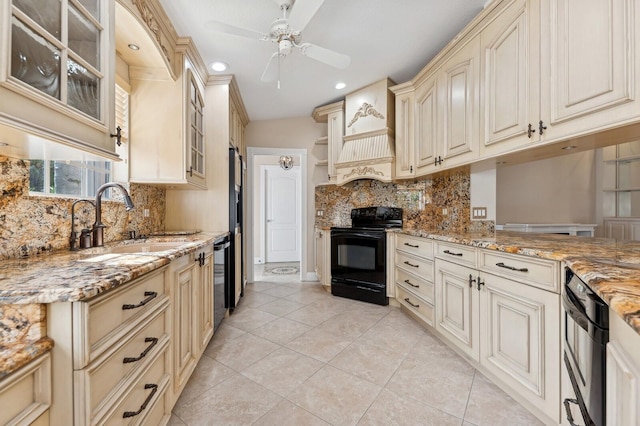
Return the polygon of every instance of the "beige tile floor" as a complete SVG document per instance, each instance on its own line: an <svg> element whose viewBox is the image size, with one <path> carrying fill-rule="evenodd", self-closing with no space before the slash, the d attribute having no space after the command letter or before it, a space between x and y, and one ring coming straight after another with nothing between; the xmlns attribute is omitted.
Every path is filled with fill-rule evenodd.
<svg viewBox="0 0 640 426"><path fill-rule="evenodd" d="M247 286L246 293L237 309L218 329L174 409L169 425L438 425L540 425L533 416L429 332L397 308L374 305L331 296L317 283L281 282L257 282Z"/></svg>

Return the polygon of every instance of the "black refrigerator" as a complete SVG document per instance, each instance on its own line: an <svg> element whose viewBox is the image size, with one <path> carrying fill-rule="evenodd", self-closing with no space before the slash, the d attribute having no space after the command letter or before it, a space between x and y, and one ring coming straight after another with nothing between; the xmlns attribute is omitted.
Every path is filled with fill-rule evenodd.
<svg viewBox="0 0 640 426"><path fill-rule="evenodd" d="M236 306L236 301L242 296L243 286L244 267L241 253L243 253L242 238L237 238L242 235L243 217L243 182L242 157L236 148L229 148L229 223L230 241L231 245L230 250L230 277L226 295L227 307L232 311ZM240 280L240 286L235 285L238 279Z"/></svg>

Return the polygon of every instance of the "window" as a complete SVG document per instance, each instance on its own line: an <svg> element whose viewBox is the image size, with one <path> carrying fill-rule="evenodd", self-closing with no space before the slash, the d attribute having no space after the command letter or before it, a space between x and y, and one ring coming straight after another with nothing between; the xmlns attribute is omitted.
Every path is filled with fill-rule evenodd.
<svg viewBox="0 0 640 426"><path fill-rule="evenodd" d="M62 161L45 159L43 160L30 160L30 193L49 195L63 195L77 197L93 197L101 185L110 181L111 175L111 161ZM109 190L104 194L106 198L110 198Z"/></svg>

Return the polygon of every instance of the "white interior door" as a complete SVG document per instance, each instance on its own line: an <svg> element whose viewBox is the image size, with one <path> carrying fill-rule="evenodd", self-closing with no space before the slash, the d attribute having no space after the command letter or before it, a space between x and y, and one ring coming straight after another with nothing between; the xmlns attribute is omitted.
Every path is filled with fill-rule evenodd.
<svg viewBox="0 0 640 426"><path fill-rule="evenodd" d="M265 258L266 262L287 262L300 260L300 240L301 182L300 167L296 166L289 170L284 170L278 166L264 166L265 180L265 216L266 243Z"/></svg>

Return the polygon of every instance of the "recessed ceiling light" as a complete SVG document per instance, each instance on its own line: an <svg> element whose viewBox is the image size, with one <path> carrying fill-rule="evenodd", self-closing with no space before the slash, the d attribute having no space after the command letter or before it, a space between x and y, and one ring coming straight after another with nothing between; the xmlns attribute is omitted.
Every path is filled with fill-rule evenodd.
<svg viewBox="0 0 640 426"><path fill-rule="evenodd" d="M0 142L0 147L4 147L9 146L9 144L5 142Z"/></svg>
<svg viewBox="0 0 640 426"><path fill-rule="evenodd" d="M335 89L340 90L345 88L346 86L347 85L343 82L339 82L335 85Z"/></svg>
<svg viewBox="0 0 640 426"><path fill-rule="evenodd" d="M224 62L218 61L211 63L211 69L212 67L213 71L219 72L226 71L229 67L229 65Z"/></svg>
<svg viewBox="0 0 640 426"><path fill-rule="evenodd" d="M131 44L128 44L128 47L132 50L136 51L140 50L140 48L137 44L133 43L129 43Z"/></svg>
<svg viewBox="0 0 640 426"><path fill-rule="evenodd" d="M576 148L576 146L570 145L568 146L566 146L561 149L565 150L571 150Z"/></svg>

